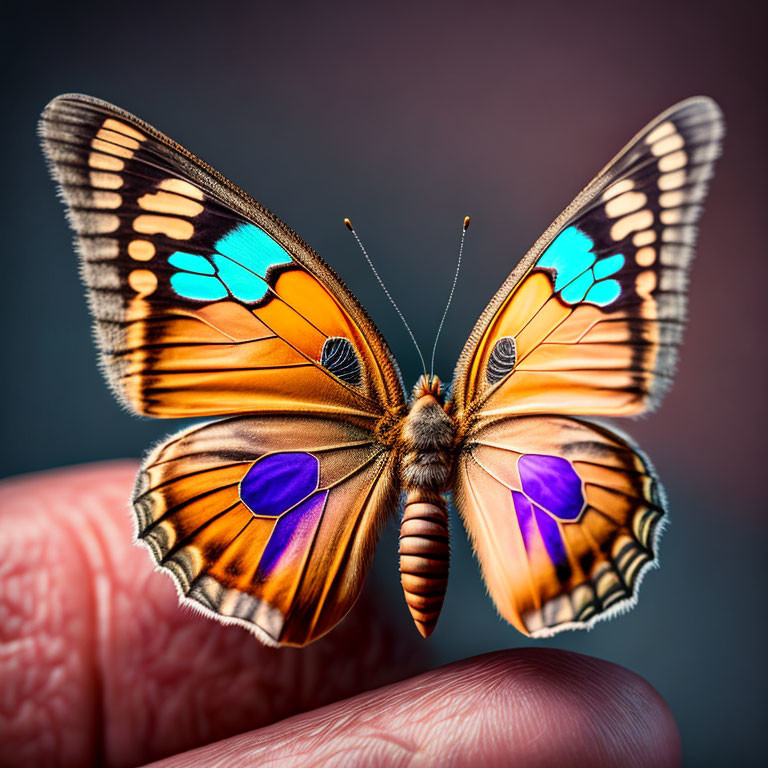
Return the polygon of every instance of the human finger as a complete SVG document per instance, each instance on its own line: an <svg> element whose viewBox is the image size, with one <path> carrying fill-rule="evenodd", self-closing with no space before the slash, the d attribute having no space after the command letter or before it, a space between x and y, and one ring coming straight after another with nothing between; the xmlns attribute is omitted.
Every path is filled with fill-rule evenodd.
<svg viewBox="0 0 768 768"><path fill-rule="evenodd" d="M169 578L155 573L146 551L132 544L132 521L128 503L137 465L127 461L83 466L7 480L0 485L0 739L3 765L136 765L230 736L412 674L418 666L415 644L394 634L389 616L365 596L347 618L329 636L304 649L269 649L240 627L224 627L181 606Z"/></svg>
<svg viewBox="0 0 768 768"><path fill-rule="evenodd" d="M443 766L514 766L518 768L559 766L599 768L605 766L665 768L681 764L679 735L672 714L663 699L647 682L622 667L589 657L552 649L519 649L477 657L282 721L266 728L161 761L152 768L230 768L314 766L379 766L383 768Z"/></svg>

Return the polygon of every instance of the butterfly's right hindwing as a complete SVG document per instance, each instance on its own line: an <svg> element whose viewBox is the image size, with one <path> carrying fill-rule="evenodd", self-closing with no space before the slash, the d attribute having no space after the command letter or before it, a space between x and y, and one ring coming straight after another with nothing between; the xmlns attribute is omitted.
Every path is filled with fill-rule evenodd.
<svg viewBox="0 0 768 768"><path fill-rule="evenodd" d="M645 570L657 561L657 541L666 513L663 491L650 464L627 439L619 436L605 427L572 418L528 416L500 420L473 433L460 454L454 498L474 545L490 593L501 615L524 634L544 637L565 629L586 627L633 604Z"/></svg>

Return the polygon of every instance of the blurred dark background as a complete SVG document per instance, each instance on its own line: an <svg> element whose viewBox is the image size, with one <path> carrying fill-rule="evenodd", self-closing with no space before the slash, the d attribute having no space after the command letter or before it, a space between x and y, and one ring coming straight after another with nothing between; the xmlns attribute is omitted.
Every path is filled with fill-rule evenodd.
<svg viewBox="0 0 768 768"><path fill-rule="evenodd" d="M472 214L463 274L438 353L438 373L448 380L459 351L482 308L527 248L587 181L645 122L676 101L699 92L717 98L727 116L728 136L702 224L691 289L690 320L675 387L658 413L638 423L622 423L652 457L669 492L672 521L662 543L662 570L649 574L636 610L589 633L565 634L545 643L617 661L647 678L668 700L680 725L688 765L755 765L763 755L766 714L765 506L763 485L766 435L766 141L765 12L756 3L646 2L358 4L168 3L21 5L5 11L2 52L7 85L2 121L6 183L2 189L4 247L3 285L2 461L2 475L112 457L136 456L177 425L130 417L115 404L97 369L71 238L41 157L35 132L37 116L47 101L61 92L81 90L137 113L211 163L283 218L336 268L368 308L397 353L409 387L419 371L414 350L342 224L350 216L423 345L429 347L449 288L464 214ZM460 525L454 520L454 572L443 616L429 647L435 664L525 642L494 615ZM385 532L373 570L384 609L409 632L397 576L395 525Z"/></svg>

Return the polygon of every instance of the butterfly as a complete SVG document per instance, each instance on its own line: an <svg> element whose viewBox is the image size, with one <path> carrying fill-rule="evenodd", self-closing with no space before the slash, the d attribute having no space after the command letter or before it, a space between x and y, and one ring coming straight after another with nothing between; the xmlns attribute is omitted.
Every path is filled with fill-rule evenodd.
<svg viewBox="0 0 768 768"><path fill-rule="evenodd" d="M62 95L46 106L39 123L43 147L74 228L105 376L120 401L139 414L157 417L222 417L180 432L151 450L140 469L133 494L137 539L174 580L182 601L223 622L242 625L268 645L304 646L328 632L347 614L359 596L380 530L405 500L400 529L400 567L404 596L418 631L426 638L435 627L446 591L449 559L448 494L471 538L490 595L502 617L527 636L545 637L564 629L587 627L634 604L642 576L657 560L658 538L668 513L664 493L650 462L626 437L589 417L635 417L656 407L670 383L685 316L687 283L698 219L725 129L721 112L711 98L695 97L670 108L637 134L556 219L512 272L481 315L460 356L448 395L436 375L424 373L408 398L394 357L370 317L336 273L284 223L206 163L143 121L108 103L83 95Z"/></svg>

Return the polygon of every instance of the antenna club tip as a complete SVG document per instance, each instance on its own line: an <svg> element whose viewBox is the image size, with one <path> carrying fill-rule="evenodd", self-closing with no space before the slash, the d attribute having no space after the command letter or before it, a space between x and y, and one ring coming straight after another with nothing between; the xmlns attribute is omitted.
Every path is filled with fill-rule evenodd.
<svg viewBox="0 0 768 768"><path fill-rule="evenodd" d="M344 218L344 223L346 227L350 232L354 231L352 224L349 218Z"/></svg>
<svg viewBox="0 0 768 768"><path fill-rule="evenodd" d="M468 230L470 223L470 217L466 216L464 219L463 226L463 230L466 232Z"/></svg>

